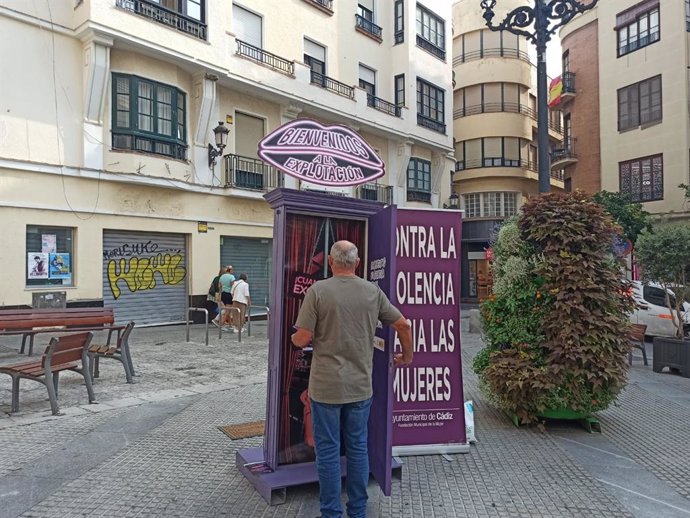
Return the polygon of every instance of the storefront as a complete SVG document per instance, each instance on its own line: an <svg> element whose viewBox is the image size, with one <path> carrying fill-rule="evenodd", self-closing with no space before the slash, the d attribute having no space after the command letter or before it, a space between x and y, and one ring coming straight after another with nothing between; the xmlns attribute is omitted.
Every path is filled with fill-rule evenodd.
<svg viewBox="0 0 690 518"><path fill-rule="evenodd" d="M103 305L115 307L116 322L134 321L138 326L184 322L187 303L188 286L186 235L182 234L103 230Z"/></svg>
<svg viewBox="0 0 690 518"><path fill-rule="evenodd" d="M270 283L272 268L272 239L268 239L225 236L220 237L220 266L232 265L236 276L242 273L247 273L252 305L257 306L269 306Z"/></svg>
<svg viewBox="0 0 690 518"><path fill-rule="evenodd" d="M468 302L482 302L491 292L491 274L487 252L491 245L492 236L496 233L502 224L502 220L478 220L476 221L463 221L462 234L462 287L462 300Z"/></svg>

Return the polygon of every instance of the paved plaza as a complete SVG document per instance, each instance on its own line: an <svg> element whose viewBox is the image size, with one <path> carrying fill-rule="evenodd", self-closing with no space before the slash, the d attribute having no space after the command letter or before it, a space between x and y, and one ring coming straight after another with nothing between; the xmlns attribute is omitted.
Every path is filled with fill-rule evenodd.
<svg viewBox="0 0 690 518"><path fill-rule="evenodd" d="M208 346L203 343L203 326L193 326L191 343L186 343L184 326L135 329L130 343L138 376L135 384L126 385L123 367L115 361L101 361L101 377L94 386L98 403L89 406L82 378L71 373L62 375L59 400L64 416L51 417L44 386L23 381L20 414L10 415L10 376L0 375L0 517L149 517L314 517L319 514L317 484L288 489L286 504L269 507L234 467L235 450L261 445L262 437L232 441L217 426L263 419L266 393L267 345L265 324L260 323L239 343L236 334L212 335ZM629 382L617 405L599 414L603 433L592 435L573 425L548 424L544 432L536 427L515 428L506 417L483 402L470 367L472 358L482 345L480 335L467 333L469 319L463 318L463 350L465 397L475 401L478 442L467 455L405 457L401 479L394 479L392 497L383 497L375 483L370 484L369 518L532 517L690 517L690 380L669 374L654 374L636 355ZM0 364L19 361L17 338L0 340Z"/></svg>

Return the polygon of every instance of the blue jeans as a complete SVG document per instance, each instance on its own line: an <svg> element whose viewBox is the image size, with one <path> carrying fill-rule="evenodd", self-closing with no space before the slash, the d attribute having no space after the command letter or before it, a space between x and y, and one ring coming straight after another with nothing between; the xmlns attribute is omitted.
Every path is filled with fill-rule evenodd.
<svg viewBox="0 0 690 518"><path fill-rule="evenodd" d="M371 406L371 398L363 401L344 404L328 404L311 401L311 406L316 455L316 460L320 489L320 505L322 518L341 518L343 512L340 499L341 487L340 454L341 440L341 429L345 446L347 462L346 490L348 495L347 514L349 518L366 518L367 490L369 475L369 468L367 444L369 411Z"/></svg>

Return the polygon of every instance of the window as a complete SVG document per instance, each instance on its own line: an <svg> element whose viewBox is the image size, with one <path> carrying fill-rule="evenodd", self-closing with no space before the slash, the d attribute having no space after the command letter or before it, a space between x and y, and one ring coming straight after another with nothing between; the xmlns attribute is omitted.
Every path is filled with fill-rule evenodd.
<svg viewBox="0 0 690 518"><path fill-rule="evenodd" d="M405 106L405 74L401 74L394 77L394 89L395 87L394 96L394 102L397 107Z"/></svg>
<svg viewBox="0 0 690 518"><path fill-rule="evenodd" d="M239 6L233 4L234 31L237 39L259 49L262 49L262 18L259 16Z"/></svg>
<svg viewBox="0 0 690 518"><path fill-rule="evenodd" d="M412 201L431 202L431 162L420 158L411 158L408 165L407 201Z"/></svg>
<svg viewBox="0 0 690 518"><path fill-rule="evenodd" d="M660 288L649 286L643 286L643 297L645 301L651 304L664 307L667 307L666 296L668 296L670 300L670 306L675 307L676 303L675 296L671 294Z"/></svg>
<svg viewBox="0 0 690 518"><path fill-rule="evenodd" d="M187 155L186 134L186 95L174 87L130 75L113 74L113 98L112 145L113 149L124 149L162 155L185 160Z"/></svg>
<svg viewBox="0 0 690 518"><path fill-rule="evenodd" d="M563 147L568 150L573 150L572 120L570 112L564 116L564 136Z"/></svg>
<svg viewBox="0 0 690 518"><path fill-rule="evenodd" d="M662 105L661 76L659 75L644 81L622 88L618 90L618 130L621 131L662 120Z"/></svg>
<svg viewBox="0 0 690 518"><path fill-rule="evenodd" d="M321 75L325 75L326 71L326 48L310 40L305 38L304 41L304 62L312 71L312 77L314 72Z"/></svg>
<svg viewBox="0 0 690 518"><path fill-rule="evenodd" d="M204 21L203 0L150 0L150 1L177 13L199 21Z"/></svg>
<svg viewBox="0 0 690 518"><path fill-rule="evenodd" d="M417 39L417 45L426 50L445 61L445 21L421 5L417 4L416 15Z"/></svg>
<svg viewBox="0 0 690 518"><path fill-rule="evenodd" d="M404 42L404 4L403 0L395 0L394 9L394 43L397 44Z"/></svg>
<svg viewBox="0 0 690 518"><path fill-rule="evenodd" d="M480 192L478 193L469 193L461 195L461 206L465 211L465 217L470 218L477 218L481 217L490 218L500 218L511 217L517 213L518 196L518 192Z"/></svg>
<svg viewBox="0 0 690 518"><path fill-rule="evenodd" d="M618 15L616 28L617 34L617 50L618 58L622 56L654 43L660 39L659 9L658 2L645 2Z"/></svg>
<svg viewBox="0 0 690 518"><path fill-rule="evenodd" d="M371 98L376 96L376 76L375 71L366 66L359 64L359 86L367 92L367 97L369 105L374 102Z"/></svg>
<svg viewBox="0 0 690 518"><path fill-rule="evenodd" d="M528 144L526 140L515 137L487 137L457 142L455 152L457 160L456 165L456 170L472 169L486 167L528 167Z"/></svg>
<svg viewBox="0 0 690 518"><path fill-rule="evenodd" d="M660 154L619 163L619 189L622 194L627 194L631 202L645 202L659 200L663 200L663 155Z"/></svg>
<svg viewBox="0 0 690 518"><path fill-rule="evenodd" d="M570 67L569 50L566 50L562 55L562 72L565 73L570 71Z"/></svg>
<svg viewBox="0 0 690 518"><path fill-rule="evenodd" d="M685 0L685 7L686 27L686 31L690 32L690 0Z"/></svg>
<svg viewBox="0 0 690 518"><path fill-rule="evenodd" d="M357 14L361 17L367 22L374 23L374 15L372 5L364 5L360 2L357 8Z"/></svg>
<svg viewBox="0 0 690 518"><path fill-rule="evenodd" d="M26 229L26 287L53 286L73 286L73 266L74 262L73 247L73 229L64 227L40 226L28 225Z"/></svg>
<svg viewBox="0 0 690 518"><path fill-rule="evenodd" d="M445 123L444 102L445 91L421 79L417 78L417 102L418 124L419 125L440 133L445 133L446 129Z"/></svg>

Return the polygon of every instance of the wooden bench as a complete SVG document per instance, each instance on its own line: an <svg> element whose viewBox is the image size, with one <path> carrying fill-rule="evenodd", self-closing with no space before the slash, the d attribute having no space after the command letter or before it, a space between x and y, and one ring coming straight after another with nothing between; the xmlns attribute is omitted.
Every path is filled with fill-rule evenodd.
<svg viewBox="0 0 690 518"><path fill-rule="evenodd" d="M632 324L631 330L628 335L628 339L633 347L642 351L644 365L647 367L648 363L645 346L645 336L647 325L641 324ZM629 354L629 362L632 366L632 349Z"/></svg>
<svg viewBox="0 0 690 518"><path fill-rule="evenodd" d="M52 415L59 415L59 409L57 401L59 373L65 370L71 370L81 374L84 378L87 389L89 403L95 402L95 398L89 368L88 351L93 335L89 332L52 338L41 359L31 362L0 366L0 372L12 376L12 396L11 413L19 412L19 387L21 379L27 379L39 382L45 385L48 391Z"/></svg>
<svg viewBox="0 0 690 518"><path fill-rule="evenodd" d="M90 366L92 379L99 377L99 362L100 358L109 358L121 362L124 368L127 383L134 383L132 378L135 374L129 348L129 337L134 327L135 323L130 321L124 328L121 334L119 334L115 345L110 345L110 334L106 344L93 344L89 346Z"/></svg>
<svg viewBox="0 0 690 518"><path fill-rule="evenodd" d="M46 309L26 309L0 310L0 335L22 335L22 342L20 353L24 353L27 336L29 340L28 356L32 355L35 335L41 333L54 333L70 332L76 330L109 330L108 342L113 331L121 332L124 327L114 327L114 311L112 307L90 307L86 308Z"/></svg>

